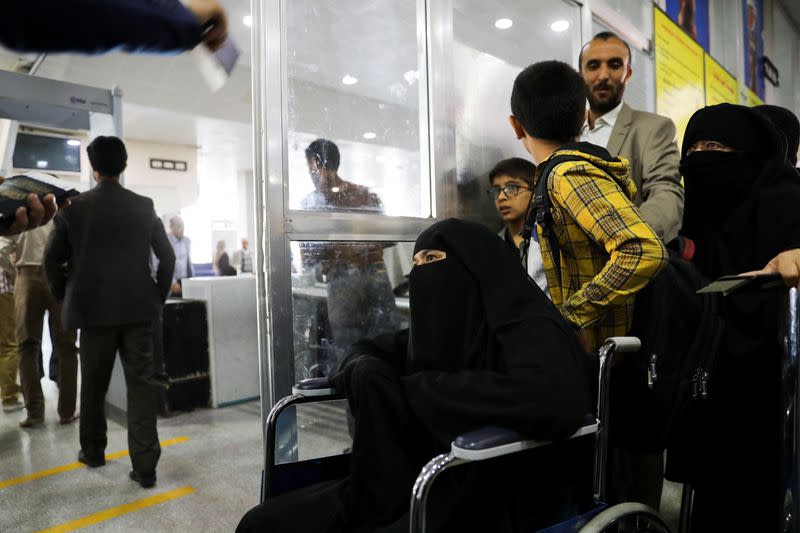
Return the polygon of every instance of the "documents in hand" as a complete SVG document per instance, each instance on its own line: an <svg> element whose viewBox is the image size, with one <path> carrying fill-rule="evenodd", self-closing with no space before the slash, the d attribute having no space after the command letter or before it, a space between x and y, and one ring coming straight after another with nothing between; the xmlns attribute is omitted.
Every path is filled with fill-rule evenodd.
<svg viewBox="0 0 800 533"><path fill-rule="evenodd" d="M782 282L782 277L778 274L762 274L758 275L749 275L727 276L722 277L697 291L697 294L721 292L726 296L734 291L745 288L751 290L769 289L781 286Z"/></svg>
<svg viewBox="0 0 800 533"><path fill-rule="evenodd" d="M239 58L240 52L233 40L229 36L218 51L212 52L204 45L197 46L193 51L197 64L199 70L212 92L216 92L222 88L227 82L230 77Z"/></svg>
<svg viewBox="0 0 800 533"><path fill-rule="evenodd" d="M0 186L0 226L8 226L14 221L16 210L21 206L27 206L27 198L30 193L36 193L42 200L46 194L53 194L59 206L63 205L69 197L79 194L77 190L71 188L69 183L59 179L53 175L40 172L30 172L22 175L18 175L5 179Z"/></svg>

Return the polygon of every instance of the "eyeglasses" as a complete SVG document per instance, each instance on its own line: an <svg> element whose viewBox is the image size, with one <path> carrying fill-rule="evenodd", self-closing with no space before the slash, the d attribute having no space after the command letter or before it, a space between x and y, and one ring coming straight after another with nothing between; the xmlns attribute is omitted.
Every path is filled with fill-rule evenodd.
<svg viewBox="0 0 800 533"><path fill-rule="evenodd" d="M505 187L494 186L488 189L486 192L491 198L496 199L498 198L501 192L508 198L513 198L517 196L521 190L532 190L528 187L525 187L521 185L513 183L511 183L504 186Z"/></svg>

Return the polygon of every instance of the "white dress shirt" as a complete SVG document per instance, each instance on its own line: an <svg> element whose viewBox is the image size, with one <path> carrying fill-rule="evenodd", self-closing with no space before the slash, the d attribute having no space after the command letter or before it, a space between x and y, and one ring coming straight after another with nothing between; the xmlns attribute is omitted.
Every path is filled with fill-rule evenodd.
<svg viewBox="0 0 800 533"><path fill-rule="evenodd" d="M526 269L528 274L544 293L548 298L552 299L549 290L543 261L542 254L537 232L534 227L534 231L530 240L527 255L527 262Z"/></svg>
<svg viewBox="0 0 800 533"><path fill-rule="evenodd" d="M617 106L602 116L596 119L594 129L591 129L587 120L584 125L581 132L580 141L588 142L603 147L607 147L610 137L622 105L622 101Z"/></svg>

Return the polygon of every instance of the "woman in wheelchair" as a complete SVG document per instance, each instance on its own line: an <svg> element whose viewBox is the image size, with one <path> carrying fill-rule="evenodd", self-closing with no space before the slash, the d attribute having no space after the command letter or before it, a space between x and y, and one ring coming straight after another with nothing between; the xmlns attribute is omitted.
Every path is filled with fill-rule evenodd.
<svg viewBox="0 0 800 533"><path fill-rule="evenodd" d="M414 266L410 275L410 329L357 343L339 365L333 380L336 390L347 398L355 420L350 477L344 480L305 488L266 501L246 514L236 531L316 532L407 531L407 515L412 486L423 465L435 455L448 451L452 440L460 434L489 425L506 427L533 439L552 440L566 437L581 426L590 407L586 360L574 333L551 302L527 276L513 252L489 228L451 218L433 225L418 237L414 251ZM490 498L481 496L482 507L466 503L467 491L463 489L476 475L453 481L441 496L429 525L429 531L452 531L458 520L469 520L464 530L515 531L513 518L501 523L495 515L483 530L479 525ZM506 472L497 478L504 484L511 483L515 476Z"/></svg>

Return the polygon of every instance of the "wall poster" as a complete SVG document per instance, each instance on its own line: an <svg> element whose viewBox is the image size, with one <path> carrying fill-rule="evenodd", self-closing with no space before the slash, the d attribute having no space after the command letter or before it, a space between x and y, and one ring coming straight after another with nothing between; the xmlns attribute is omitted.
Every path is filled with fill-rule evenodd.
<svg viewBox="0 0 800 533"><path fill-rule="evenodd" d="M656 89L656 113L672 118L676 126L679 139L682 143L684 130L692 114L705 105L704 60L704 53L702 47L684 32L660 9L654 7L654 34Z"/></svg>
<svg viewBox="0 0 800 533"><path fill-rule="evenodd" d="M745 68L744 85L763 100L765 93L764 79L761 64L763 53L763 0L742 0L743 5Z"/></svg>
<svg viewBox="0 0 800 533"><path fill-rule="evenodd" d="M710 52L709 13L709 0L667 0L666 5L666 13L680 28L701 45L706 52Z"/></svg>
<svg viewBox="0 0 800 533"><path fill-rule="evenodd" d="M724 103L738 104L739 102L737 79L726 70L715 60L708 53L704 54L705 72L705 103L709 106Z"/></svg>

